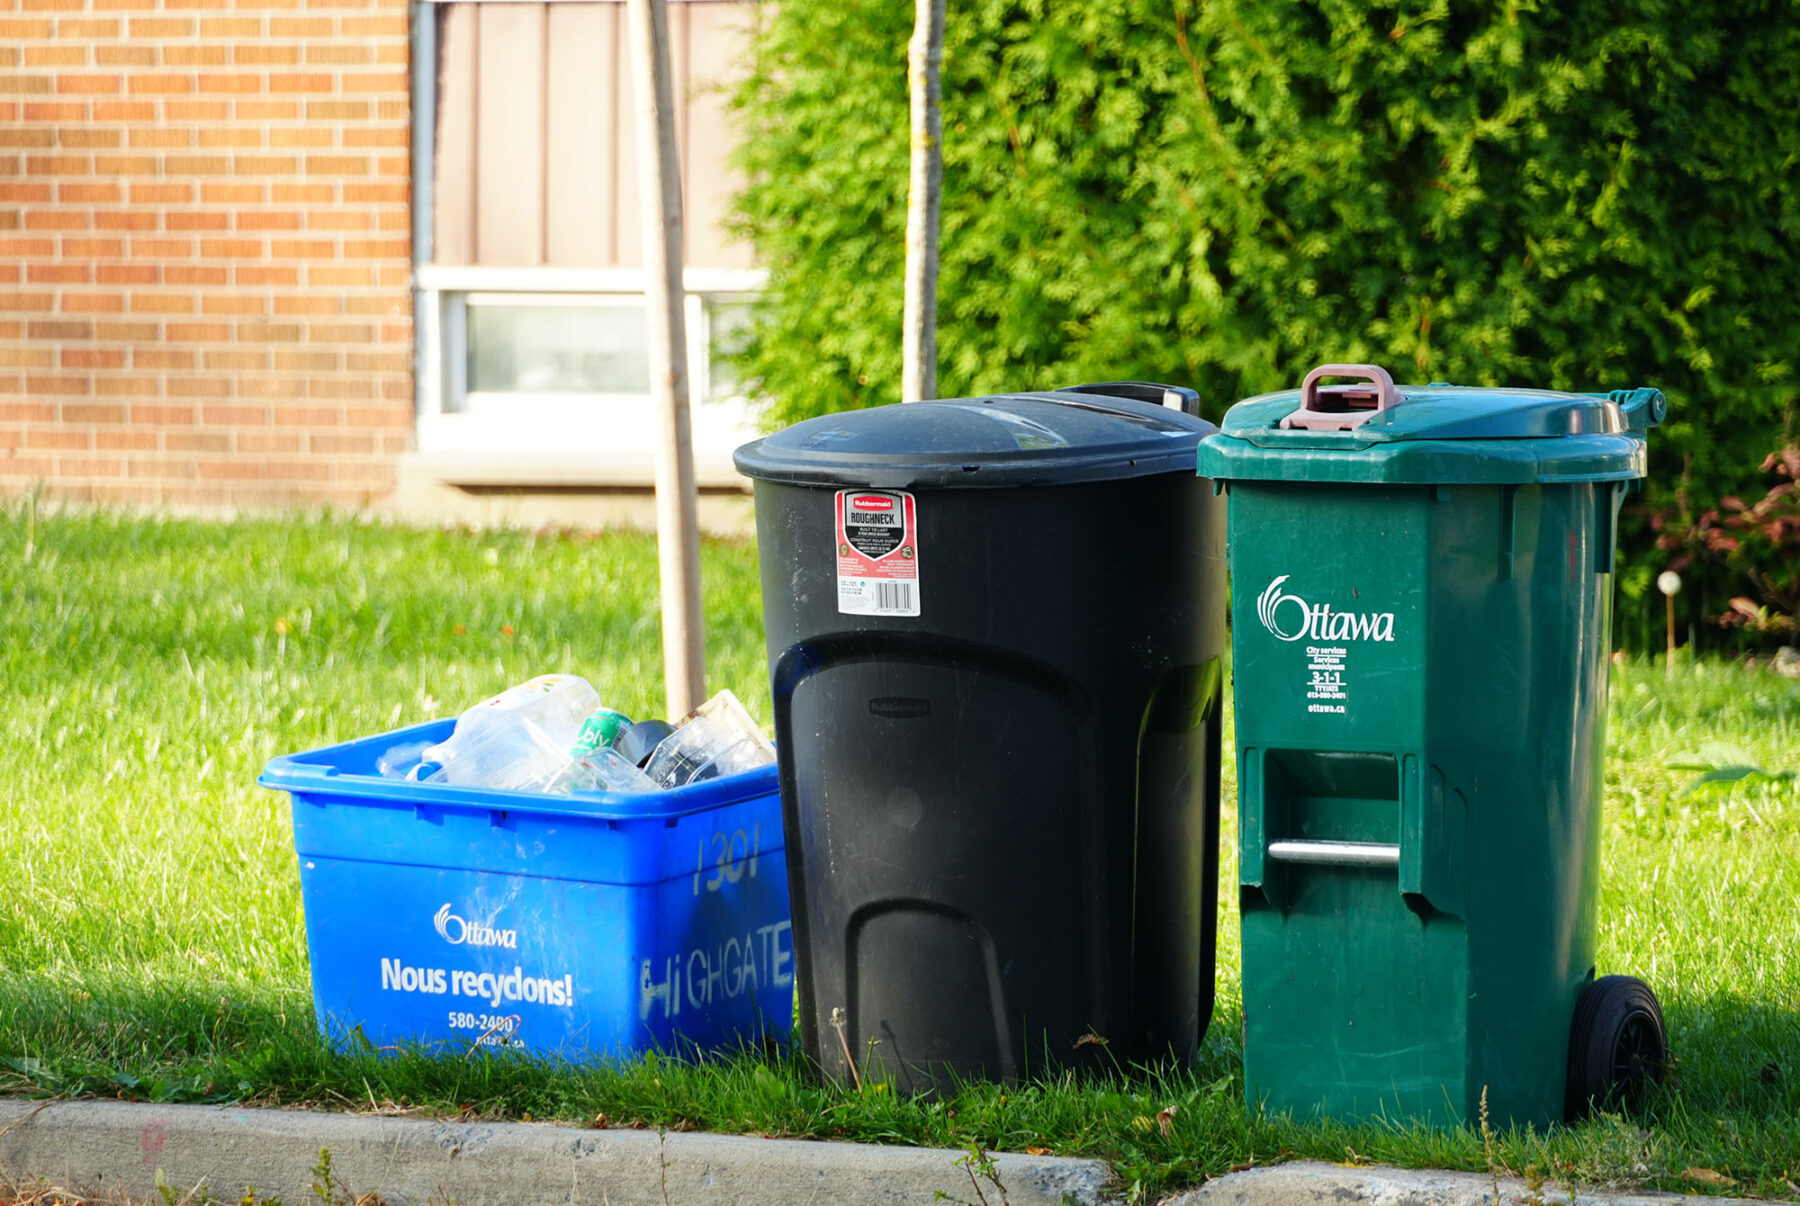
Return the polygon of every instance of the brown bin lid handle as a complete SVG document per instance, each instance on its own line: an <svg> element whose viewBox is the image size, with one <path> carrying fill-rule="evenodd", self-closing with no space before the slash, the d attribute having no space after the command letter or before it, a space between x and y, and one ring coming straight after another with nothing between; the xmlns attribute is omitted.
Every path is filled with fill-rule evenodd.
<svg viewBox="0 0 1800 1206"><path fill-rule="evenodd" d="M1325 364L1308 372L1301 389L1301 407L1280 421L1280 428L1324 431L1352 430L1401 401L1391 375L1379 366L1364 364ZM1335 386L1320 390L1319 381L1328 378L1356 378L1368 384Z"/></svg>

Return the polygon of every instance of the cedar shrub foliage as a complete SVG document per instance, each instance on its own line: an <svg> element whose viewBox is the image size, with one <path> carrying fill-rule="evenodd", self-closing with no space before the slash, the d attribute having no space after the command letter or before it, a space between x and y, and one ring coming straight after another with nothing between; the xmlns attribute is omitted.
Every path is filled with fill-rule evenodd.
<svg viewBox="0 0 1800 1206"><path fill-rule="evenodd" d="M1642 596L1658 564L1638 514L1751 489L1765 455L1792 437L1800 385L1800 196L1800 2L1368 3L1364 0L1083 0L951 0L944 72L945 154L939 379L945 397L1127 377L1193 384L1215 417L1241 396L1296 385L1309 367L1330 360L1385 364L1397 379L1593 390L1654 383L1670 395L1671 416L1652 438L1652 484L1628 511L1625 595ZM742 359L780 422L897 399L908 129L905 54L913 7L901 0L762 5L751 72L737 95L749 181L736 218L773 277Z"/></svg>

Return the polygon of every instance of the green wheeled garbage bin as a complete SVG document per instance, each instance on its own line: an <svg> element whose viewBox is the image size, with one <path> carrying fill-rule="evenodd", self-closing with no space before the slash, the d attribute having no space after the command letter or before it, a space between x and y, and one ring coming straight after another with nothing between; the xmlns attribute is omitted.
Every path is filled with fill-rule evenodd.
<svg viewBox="0 0 1800 1206"><path fill-rule="evenodd" d="M1620 499L1645 473L1645 434L1666 408L1658 390L1593 395L1432 385L1400 387L1373 365L1326 365L1309 374L1302 389L1242 401L1198 451L1198 472L1227 490L1238 767L1246 1093L1251 1106L1294 1115L1471 1122L1485 1102L1489 1118L1541 1126L1640 1094L1667 1054L1661 1011L1646 985L1624 976L1595 977L1595 926L1613 557Z"/></svg>

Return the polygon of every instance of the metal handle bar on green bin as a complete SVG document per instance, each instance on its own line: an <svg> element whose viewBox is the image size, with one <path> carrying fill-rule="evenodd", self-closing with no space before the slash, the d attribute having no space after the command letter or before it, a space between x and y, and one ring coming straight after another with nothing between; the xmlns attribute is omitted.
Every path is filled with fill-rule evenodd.
<svg viewBox="0 0 1800 1206"><path fill-rule="evenodd" d="M1277 861L1296 863L1357 866L1398 867L1400 860L1399 844L1343 841L1284 840L1268 843L1267 856Z"/></svg>
<svg viewBox="0 0 1800 1206"><path fill-rule="evenodd" d="M1079 392L1146 402L1180 410L1197 418L1200 412L1198 392L1189 388L1149 382L1131 381L1092 383L1062 388L1054 392Z"/></svg>
<svg viewBox="0 0 1800 1206"><path fill-rule="evenodd" d="M1280 427L1286 429L1337 431L1354 429L1398 403L1401 399L1390 374L1379 366L1363 364L1327 364L1316 367L1306 375L1301 388L1301 408L1281 420ZM1318 410L1319 382L1323 379L1338 377L1361 378L1375 387L1375 407L1354 413L1344 410ZM1333 392L1344 393L1344 386Z"/></svg>

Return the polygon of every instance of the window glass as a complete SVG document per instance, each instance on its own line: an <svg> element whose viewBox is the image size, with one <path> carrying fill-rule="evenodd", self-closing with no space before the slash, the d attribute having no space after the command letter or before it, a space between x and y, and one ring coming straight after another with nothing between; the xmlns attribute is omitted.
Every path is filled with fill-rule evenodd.
<svg viewBox="0 0 1800 1206"><path fill-rule="evenodd" d="M715 298L706 300L708 320L708 402L737 396L745 392L736 367L729 357L742 350L749 331L753 302L748 298Z"/></svg>
<svg viewBox="0 0 1800 1206"><path fill-rule="evenodd" d="M569 304L537 299L527 302L490 301L471 295L467 309L467 387L470 392L545 394L646 394L649 388L647 315L642 301L600 304L586 298Z"/></svg>

